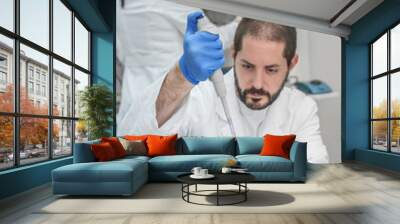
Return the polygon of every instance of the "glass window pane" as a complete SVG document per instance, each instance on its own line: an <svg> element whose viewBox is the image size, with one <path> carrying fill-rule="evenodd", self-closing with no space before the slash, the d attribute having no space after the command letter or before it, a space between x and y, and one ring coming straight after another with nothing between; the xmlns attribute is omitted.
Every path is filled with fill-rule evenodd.
<svg viewBox="0 0 400 224"><path fill-rule="evenodd" d="M400 76L400 72L398 72L396 73L391 75L391 116L400 118Z"/></svg>
<svg viewBox="0 0 400 224"><path fill-rule="evenodd" d="M13 56L13 40L2 35L0 35L0 111L5 112L14 112L14 89Z"/></svg>
<svg viewBox="0 0 400 224"><path fill-rule="evenodd" d="M33 49L21 44L20 63L20 80L21 84L20 91L20 107L21 113L29 114L33 114L48 115L48 106L49 102L48 91L48 63L49 59L48 56Z"/></svg>
<svg viewBox="0 0 400 224"><path fill-rule="evenodd" d="M80 96L81 92L85 89L86 86L89 86L89 75L80 71L81 70L75 69L75 117L80 117L81 112L80 101Z"/></svg>
<svg viewBox="0 0 400 224"><path fill-rule="evenodd" d="M71 25L72 12L59 0L53 0L53 18L54 16L53 25L53 51L58 54L70 60L71 60L72 42L71 44L72 32L72 23Z"/></svg>
<svg viewBox="0 0 400 224"><path fill-rule="evenodd" d="M71 66L65 64L59 61L54 59L53 62L53 115L67 117L72 117L72 83Z"/></svg>
<svg viewBox="0 0 400 224"><path fill-rule="evenodd" d="M391 69L394 69L400 67L400 24L391 30Z"/></svg>
<svg viewBox="0 0 400 224"><path fill-rule="evenodd" d="M86 29L76 17L75 20L75 63L86 69L89 69L89 33Z"/></svg>
<svg viewBox="0 0 400 224"><path fill-rule="evenodd" d="M372 55L373 53L372 58L373 76L380 74L387 71L387 34L385 34L376 41L372 46L373 50Z"/></svg>
<svg viewBox="0 0 400 224"><path fill-rule="evenodd" d="M48 119L40 118L21 117L20 120L20 164L25 164L32 163L48 159L49 158L48 147Z"/></svg>
<svg viewBox="0 0 400 224"><path fill-rule="evenodd" d="M49 0L34 0L36 1L28 0L20 0L20 34L27 39L45 48L48 48L49 42Z"/></svg>
<svg viewBox="0 0 400 224"><path fill-rule="evenodd" d="M391 123L391 151L393 152L400 153L400 120L392 120Z"/></svg>
<svg viewBox="0 0 400 224"><path fill-rule="evenodd" d="M372 135L373 145L373 149L385 151L387 151L387 121L373 121L372 124Z"/></svg>
<svg viewBox="0 0 400 224"><path fill-rule="evenodd" d="M72 153L72 121L70 120L53 120L53 136L52 134L53 140L53 157L59 157L69 155L73 154Z"/></svg>
<svg viewBox="0 0 400 224"><path fill-rule="evenodd" d="M88 131L86 122L83 120L77 120L79 121L75 121L75 143L79 142L83 142L88 141Z"/></svg>
<svg viewBox="0 0 400 224"><path fill-rule="evenodd" d="M0 116L0 166L0 170L3 169L7 168L12 167L14 163L13 148L13 118L10 116Z"/></svg>
<svg viewBox="0 0 400 224"><path fill-rule="evenodd" d="M14 31L13 24L14 11L13 0L1 0L0 3L0 26L7 29L11 31Z"/></svg>
<svg viewBox="0 0 400 224"><path fill-rule="evenodd" d="M387 118L387 77L385 76L379 78L372 81L373 87L372 98L373 96L372 102L373 100L373 113L372 118Z"/></svg>

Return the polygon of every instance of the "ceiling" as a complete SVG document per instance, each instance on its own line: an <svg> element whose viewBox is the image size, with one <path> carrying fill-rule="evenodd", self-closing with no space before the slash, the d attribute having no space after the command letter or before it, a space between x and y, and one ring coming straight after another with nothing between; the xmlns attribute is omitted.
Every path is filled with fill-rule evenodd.
<svg viewBox="0 0 400 224"><path fill-rule="evenodd" d="M246 1L242 0L204 0L200 1L196 0L169 0L194 7L203 8L256 19L260 19L281 24L318 32L330 34L347 38L351 31L351 25L357 21L363 16L384 1L382 0L250 0Z"/></svg>
<svg viewBox="0 0 400 224"><path fill-rule="evenodd" d="M288 0L252 0L246 2L247 4L259 7L272 9L283 12L316 18L318 19L329 20L352 0L302 0L298 1ZM242 3L245 1L239 0L230 0L229 1L238 3Z"/></svg>

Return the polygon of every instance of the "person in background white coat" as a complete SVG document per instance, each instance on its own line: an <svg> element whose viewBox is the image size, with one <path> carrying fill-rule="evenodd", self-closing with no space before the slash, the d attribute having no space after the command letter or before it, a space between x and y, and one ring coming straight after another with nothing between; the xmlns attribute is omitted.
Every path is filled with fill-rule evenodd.
<svg viewBox="0 0 400 224"><path fill-rule="evenodd" d="M118 60L121 64L123 73L122 77L117 77L122 88L116 91L121 91L120 105L118 106L117 125L121 118L126 115L127 111L133 100L144 88L160 78L163 74L169 70L182 54L182 46L186 23L186 18L188 14L199 9L163 0L120 0L117 6L117 56ZM232 45L234 33L238 22L234 20L236 16L204 10L204 12L209 14L210 19L214 22L218 20L220 21L218 25L219 32L224 34L223 44L228 48Z"/></svg>
<svg viewBox="0 0 400 224"><path fill-rule="evenodd" d="M243 18L239 24L235 34L233 51L234 65L233 69L224 75L225 82L227 89L227 99L237 136L262 136L266 134L280 135L295 134L297 141L306 142L308 151L307 158L310 163L325 163L329 162L327 150L321 138L316 104L313 99L307 96L298 90L283 87L290 71L298 63L298 56L296 52L296 29L267 22ZM231 136L230 128L220 101L212 84L208 79L216 69L220 69L224 63L221 42L218 35L214 35L207 32L197 31L197 20L202 17L201 12L189 14L184 44L184 53L177 64L161 78L143 90L142 95L129 109L127 114L118 125L118 134L169 134L176 133L180 136Z"/></svg>

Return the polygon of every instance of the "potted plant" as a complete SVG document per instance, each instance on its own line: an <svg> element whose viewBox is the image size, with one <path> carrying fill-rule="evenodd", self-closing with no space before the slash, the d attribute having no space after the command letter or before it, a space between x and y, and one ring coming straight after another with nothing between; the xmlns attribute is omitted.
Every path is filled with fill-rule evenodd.
<svg viewBox="0 0 400 224"><path fill-rule="evenodd" d="M79 122L80 128L84 125L87 129L89 141L90 140L96 139L107 136L111 136L108 131L112 125L113 103L113 97L112 93L109 88L104 85L100 84L96 84L87 87L82 91L80 92L79 105L81 109L81 117L83 121Z"/></svg>

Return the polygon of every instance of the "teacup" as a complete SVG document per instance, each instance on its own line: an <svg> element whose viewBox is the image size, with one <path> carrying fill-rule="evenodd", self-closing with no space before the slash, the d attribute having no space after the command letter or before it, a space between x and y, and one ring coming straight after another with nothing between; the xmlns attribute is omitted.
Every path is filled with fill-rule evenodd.
<svg viewBox="0 0 400 224"><path fill-rule="evenodd" d="M195 175L198 176L202 174L200 173L202 169L202 167L196 167L192 168L191 172Z"/></svg>
<svg viewBox="0 0 400 224"><path fill-rule="evenodd" d="M208 169L201 169L200 172L200 176L207 176L208 174Z"/></svg>

